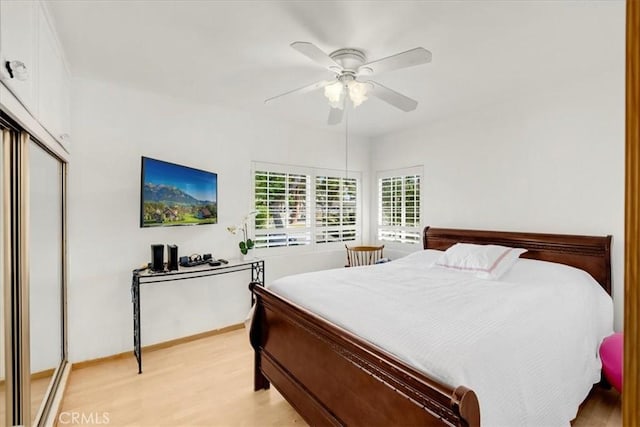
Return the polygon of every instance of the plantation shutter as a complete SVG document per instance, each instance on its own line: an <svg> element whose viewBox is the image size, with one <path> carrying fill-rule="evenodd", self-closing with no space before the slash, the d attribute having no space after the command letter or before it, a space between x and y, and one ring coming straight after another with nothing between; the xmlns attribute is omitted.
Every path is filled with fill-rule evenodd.
<svg viewBox="0 0 640 427"><path fill-rule="evenodd" d="M378 240L405 243L417 243L421 241L420 218L420 187L421 175L415 172L407 174L395 174L387 176L379 176L378 181L378 210L379 214L378 229Z"/></svg>
<svg viewBox="0 0 640 427"><path fill-rule="evenodd" d="M255 242L257 248L279 247L309 245L311 241L311 221L308 209L310 197L310 175L302 173L274 172L266 170L261 170L254 173L254 194L255 206L257 213L255 219Z"/></svg>
<svg viewBox="0 0 640 427"><path fill-rule="evenodd" d="M356 240L357 222L357 180L353 178L346 178L322 175L316 175L315 180L315 243L324 243Z"/></svg>

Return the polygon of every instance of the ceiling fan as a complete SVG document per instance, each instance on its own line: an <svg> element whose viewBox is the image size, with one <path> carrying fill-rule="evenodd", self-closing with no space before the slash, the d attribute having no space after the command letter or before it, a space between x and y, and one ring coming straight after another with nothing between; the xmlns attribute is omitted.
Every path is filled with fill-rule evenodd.
<svg viewBox="0 0 640 427"><path fill-rule="evenodd" d="M414 110L417 106L418 102L379 83L365 78L369 76L397 69L409 67L430 62L432 57L431 52L421 47L416 48L377 60L368 62L366 56L362 50L350 48L339 49L328 55L312 43L298 41L291 43L291 47L335 74L334 78L319 81L309 85L289 91L265 100L265 104L291 94L301 94L324 88L324 94L328 99L331 107L329 115L328 124L333 125L340 123L342 119L346 100L348 97L355 108L368 99L367 95L370 94L405 112Z"/></svg>

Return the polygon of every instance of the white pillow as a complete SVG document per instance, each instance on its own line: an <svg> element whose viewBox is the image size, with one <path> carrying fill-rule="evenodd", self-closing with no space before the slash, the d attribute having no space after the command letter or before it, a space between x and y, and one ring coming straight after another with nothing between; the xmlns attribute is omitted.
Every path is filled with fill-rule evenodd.
<svg viewBox="0 0 640 427"><path fill-rule="evenodd" d="M527 251L526 249L508 247L496 245L481 245L475 244L457 243L445 251L434 265L473 274L479 278L497 280L513 266L521 254Z"/></svg>

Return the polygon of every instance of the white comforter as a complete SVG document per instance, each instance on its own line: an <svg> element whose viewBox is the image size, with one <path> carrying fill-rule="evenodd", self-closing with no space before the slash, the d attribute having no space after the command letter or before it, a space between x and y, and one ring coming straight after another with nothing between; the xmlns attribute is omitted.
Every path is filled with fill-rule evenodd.
<svg viewBox="0 0 640 427"><path fill-rule="evenodd" d="M274 281L270 289L395 355L431 377L451 386L466 385L478 394L482 426L567 426L575 416L579 405L586 397L592 385L600 380L599 342L612 332L612 301L592 277L584 271L558 264L521 259L498 281L477 279L471 275L433 266L441 251L425 250L388 263L373 266L331 270L290 276Z"/></svg>

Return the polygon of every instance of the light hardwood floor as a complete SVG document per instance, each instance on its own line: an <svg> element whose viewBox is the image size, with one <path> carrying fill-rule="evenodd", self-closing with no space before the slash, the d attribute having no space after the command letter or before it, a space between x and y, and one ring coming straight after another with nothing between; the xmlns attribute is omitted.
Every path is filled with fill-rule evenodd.
<svg viewBox="0 0 640 427"><path fill-rule="evenodd" d="M107 416L110 426L306 426L305 422L281 396L275 389L253 393L252 374L253 354L248 342L246 330L242 329L158 350L144 352L144 374L138 376L135 358L117 359L72 371L60 414L66 422L74 413L84 415L86 419ZM621 426L619 395L614 391L597 390L585 403L573 427ZM60 427L70 424L59 422Z"/></svg>

